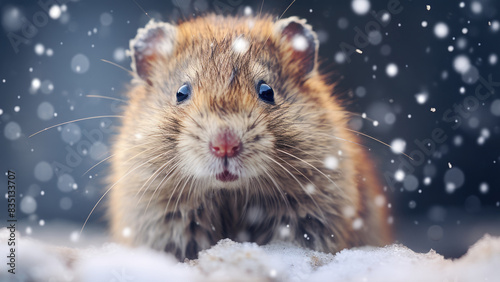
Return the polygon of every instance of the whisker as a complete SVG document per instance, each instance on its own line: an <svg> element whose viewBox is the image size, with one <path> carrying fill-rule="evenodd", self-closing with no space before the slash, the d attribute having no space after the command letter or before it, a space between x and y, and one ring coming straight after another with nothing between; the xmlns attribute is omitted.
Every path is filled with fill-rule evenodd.
<svg viewBox="0 0 500 282"><path fill-rule="evenodd" d="M316 206L319 212L320 211L321 212L321 216L324 222L326 219L322 210L312 196L297 178L291 172L278 162L272 158L268 156L265 157L267 157L272 161L282 168L286 172L297 182L305 193L309 196ZM311 180L310 180L302 173L293 166L278 156L277 155L278 158L293 168L297 171L310 182L314 187L314 185Z"/></svg>
<svg viewBox="0 0 500 282"><path fill-rule="evenodd" d="M356 133L365 137L369 138L386 146L392 149L393 147L390 145L376 138L364 133L351 129L343 127L341 128L351 132ZM370 149L370 148L359 143L344 139L341 138L336 136L331 136L337 139L356 144L367 148ZM291 122L291 124L303 124L315 126L322 125L329 125L331 124L321 123L317 124L311 123L303 123L305 122L297 123ZM400 153L403 154L403 155L412 160L414 159L410 157L410 156L403 152ZM357 115L359 114L356 114L352 113L352 114Z"/></svg>
<svg viewBox="0 0 500 282"><path fill-rule="evenodd" d="M296 1L297 0L293 0L284 11L279 17L278 20L280 20L284 15ZM267 42L272 35L271 33L266 39L264 42L262 47L259 50L258 49L256 54L260 53L260 52L265 46Z"/></svg>
<svg viewBox="0 0 500 282"><path fill-rule="evenodd" d="M376 141L392 149L393 147L390 145L376 138L364 133L354 130L348 128L344 128L345 130L353 132ZM403 152L400 152L404 155L410 159L413 160L410 156Z"/></svg>
<svg viewBox="0 0 500 282"><path fill-rule="evenodd" d="M94 165L85 172L82 176L84 176L89 172L100 164L108 160L117 154L115 153L98 162L98 163ZM127 151L136 147L153 143L155 142L148 142L150 143L141 144L128 148L122 151ZM145 150L146 151L150 149Z"/></svg>
<svg viewBox="0 0 500 282"><path fill-rule="evenodd" d="M82 178L84 176L94 168L98 166L100 164L108 160L117 154L113 154L100 161L96 164L91 167L86 171L84 172L86 173L82 174Z"/></svg>
<svg viewBox="0 0 500 282"><path fill-rule="evenodd" d="M138 200L138 202L141 200L144 195L151 185L157 178L167 167L170 162L174 160L173 158L162 165L157 169L155 171L146 181L140 188L136 193L135 197L136 196L141 192L146 185L150 182L146 189L145 188L141 196Z"/></svg>
<svg viewBox="0 0 500 282"><path fill-rule="evenodd" d="M167 204L164 211L164 217L166 216L168 212L168 208L172 198L178 187L181 183L182 179L181 177L177 182L173 189L171 194L169 198L168 199Z"/></svg>
<svg viewBox="0 0 500 282"><path fill-rule="evenodd" d="M158 155L158 156L152 159L147 160L141 164L142 165L137 166L128 172L119 179L109 188L105 191L105 192L99 199L90 212L85 221L80 231L80 233L81 235L89 219L93 212L99 204L104 198L111 190L114 187L122 180L131 173L140 167L141 167L154 159L159 157L162 155Z"/></svg>
<svg viewBox="0 0 500 282"><path fill-rule="evenodd" d="M146 213L149 206L150 206L151 202L154 197L154 196L161 186L165 180L171 179L169 178L174 174L173 170L179 165L180 161L179 161L169 170L171 171L167 172L165 176L157 186L151 196L149 200L147 205L146 206L144 213Z"/></svg>
<svg viewBox="0 0 500 282"><path fill-rule="evenodd" d="M296 1L297 0L293 0L289 5L284 11L279 18L280 20L284 15L291 7Z"/></svg>
<svg viewBox="0 0 500 282"><path fill-rule="evenodd" d="M130 74L132 76L135 74L131 71L116 63L103 59L100 60L107 63L108 63L114 66L118 67L118 68L123 70Z"/></svg>
<svg viewBox="0 0 500 282"><path fill-rule="evenodd" d="M144 13L149 19L152 19L149 15L136 0L132 0Z"/></svg>
<svg viewBox="0 0 500 282"><path fill-rule="evenodd" d="M294 146L289 145L289 144L278 142L275 143L278 145L280 145L288 147L292 149L297 150L305 154L306 154L320 162L322 161L312 154L307 152L306 151Z"/></svg>
<svg viewBox="0 0 500 282"><path fill-rule="evenodd" d="M273 177L265 170L264 171L265 173L273 183L277 190L280 194L283 199L284 202L287 208L289 208L289 203L284 194L282 190Z"/></svg>
<svg viewBox="0 0 500 282"><path fill-rule="evenodd" d="M112 97L97 95L86 95L86 97L93 98L97 98L106 99L122 102L128 104L128 101L121 99Z"/></svg>
<svg viewBox="0 0 500 282"><path fill-rule="evenodd" d="M186 185L194 179L194 175L191 175L185 182L185 183L180 192L177 198L176 204L175 205L174 210L177 210L178 204L181 197L185 187L186 187Z"/></svg>
<svg viewBox="0 0 500 282"><path fill-rule="evenodd" d="M148 207L157 191L166 179L167 180L167 182L174 173L175 168L176 169L180 162L180 160L175 163L165 175L161 181L157 186L151 196L146 207L145 212L146 212ZM157 176L151 182L148 186L143 192L141 196L138 201L140 201L147 191L156 178L160 175L159 174L165 170L167 166L165 166ZM174 159L170 160L173 161Z"/></svg>
<svg viewBox="0 0 500 282"><path fill-rule="evenodd" d="M40 133L53 128L63 125L71 123L76 122L87 120L102 118L122 118L125 116L117 115L102 115L104 116L99 116L83 118L65 122L54 125L46 128L35 133L30 135L29 138L30 138Z"/></svg>
<svg viewBox="0 0 500 282"><path fill-rule="evenodd" d="M259 16L258 17L260 18L262 14L264 4L265 0L262 0L261 7L260 6Z"/></svg>
<svg viewBox="0 0 500 282"><path fill-rule="evenodd" d="M363 147L367 149L371 150L371 148L367 146L357 142L342 138L331 134L320 132L314 134L319 134L323 135L339 140L343 141Z"/></svg>
<svg viewBox="0 0 500 282"><path fill-rule="evenodd" d="M327 179L340 191L342 191L334 181L320 170L316 167L308 162L292 154L280 149L276 149L276 150L281 152L294 158L302 162L303 162L311 167L322 175Z"/></svg>

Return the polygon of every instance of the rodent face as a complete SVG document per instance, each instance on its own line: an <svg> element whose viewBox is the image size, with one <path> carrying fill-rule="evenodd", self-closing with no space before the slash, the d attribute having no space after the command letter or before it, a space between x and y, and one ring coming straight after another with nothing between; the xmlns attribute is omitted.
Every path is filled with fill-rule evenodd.
<svg viewBox="0 0 500 282"><path fill-rule="evenodd" d="M313 91L305 82L315 67L317 43L313 32L301 22L289 21L278 24L267 20L260 22L250 22L255 25L251 29L246 21L235 22L235 27L211 25L210 19L182 24L175 29L174 43L165 45L166 54L144 57L142 53L135 57L135 68L144 83L145 94L139 98L139 111L153 122L154 126L138 127L139 134L160 141L166 154L157 160L155 169L161 169L162 165L169 163L166 173L176 173L176 179L194 189L217 188L232 188L253 186L257 189L276 185L277 178L291 178L290 171L304 166L296 156L305 159L324 159L326 151L333 152L335 147L326 135L312 136L311 127L317 127L319 131L332 131L321 112L326 110L317 104L316 97L303 93ZM295 48L295 31L307 45ZM201 32L221 28L225 36L220 36L217 31L205 35ZM157 45L158 32L147 31ZM183 36L190 32L196 32L192 37ZM195 27L201 27L202 31L194 31ZM289 156L281 151L294 153ZM321 142L322 146L318 146L315 142Z"/></svg>
<svg viewBox="0 0 500 282"><path fill-rule="evenodd" d="M283 102L278 93L274 104L270 104L259 98L258 88L263 81L272 85L277 80L270 69L266 69L253 58L249 56L245 57L234 56L229 48L225 50L216 51L217 55L212 58L202 53L198 58L186 58L191 63L183 80L179 80L179 85L185 83L191 86L191 97L177 104L174 88L169 102L180 112L171 118L177 121L180 129L177 139L177 149L183 164L181 168L184 173L192 175L204 183L210 183L214 186L222 187L241 186L242 182L264 176L268 167L279 132L277 122L278 105ZM220 73L220 76L213 77L215 73Z"/></svg>

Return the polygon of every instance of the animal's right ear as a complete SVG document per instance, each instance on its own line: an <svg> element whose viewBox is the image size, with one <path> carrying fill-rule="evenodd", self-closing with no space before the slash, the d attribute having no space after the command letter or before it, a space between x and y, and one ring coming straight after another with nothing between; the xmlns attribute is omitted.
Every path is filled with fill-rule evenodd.
<svg viewBox="0 0 500 282"><path fill-rule="evenodd" d="M150 74L155 61L162 57L165 58L169 56L174 52L175 44L175 40L177 33L177 28L172 24L151 20L144 28L140 28L135 38L130 41L130 46L129 55L131 56L132 60L131 66L133 71L142 79L150 84Z"/></svg>

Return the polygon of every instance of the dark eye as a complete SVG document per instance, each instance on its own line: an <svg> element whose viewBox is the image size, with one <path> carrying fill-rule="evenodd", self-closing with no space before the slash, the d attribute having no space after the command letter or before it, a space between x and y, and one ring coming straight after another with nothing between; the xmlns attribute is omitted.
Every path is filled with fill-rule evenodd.
<svg viewBox="0 0 500 282"><path fill-rule="evenodd" d="M257 89L259 94L259 98L263 101L270 104L274 104L274 92L272 88L267 84L263 81L259 81Z"/></svg>
<svg viewBox="0 0 500 282"><path fill-rule="evenodd" d="M186 83L179 88L176 95L177 101L177 103L180 103L187 99L188 99L191 94L191 90L190 86Z"/></svg>

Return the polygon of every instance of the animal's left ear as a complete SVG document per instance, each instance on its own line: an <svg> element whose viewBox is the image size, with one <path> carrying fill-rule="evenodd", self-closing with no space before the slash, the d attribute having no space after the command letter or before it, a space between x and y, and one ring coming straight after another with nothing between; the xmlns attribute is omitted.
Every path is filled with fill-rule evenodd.
<svg viewBox="0 0 500 282"><path fill-rule="evenodd" d="M313 31L311 26L307 24L305 19L300 19L296 17L289 17L289 18L278 20L274 25L274 30L275 34L280 40L279 44L285 48L284 56L291 56L284 61L292 62L292 67L296 67L301 75L308 75L316 69L319 44L316 33Z"/></svg>

